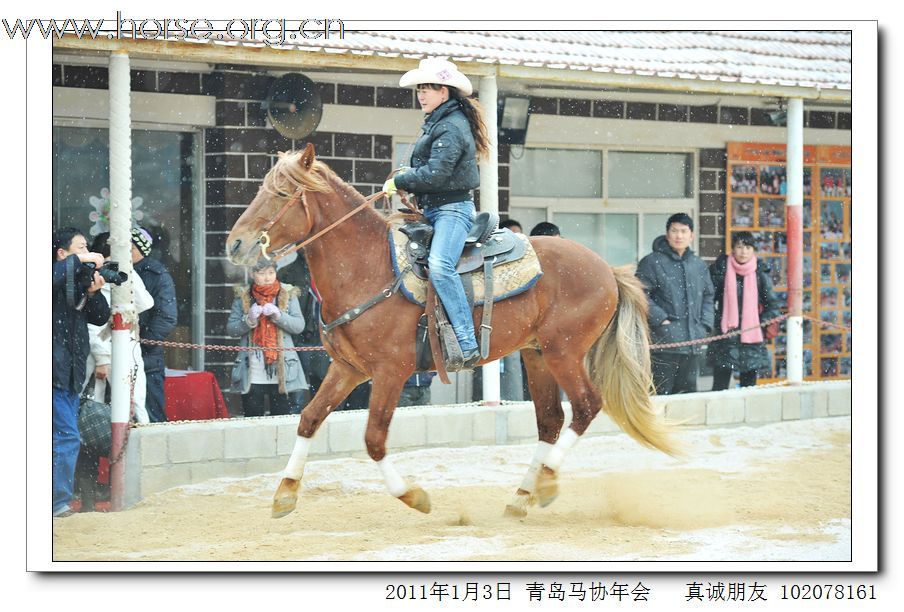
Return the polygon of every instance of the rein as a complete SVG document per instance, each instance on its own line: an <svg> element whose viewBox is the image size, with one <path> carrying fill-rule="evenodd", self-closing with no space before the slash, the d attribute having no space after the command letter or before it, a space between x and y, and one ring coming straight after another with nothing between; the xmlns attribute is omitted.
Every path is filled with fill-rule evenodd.
<svg viewBox="0 0 904 612"><path fill-rule="evenodd" d="M327 233L380 198L389 196L386 192L381 191L369 197L361 204L322 230L305 240L300 240L282 247L268 256L267 251L270 245L270 239L268 232L289 208L301 202L311 225L310 210L306 202L304 188L299 187L295 195L285 203L273 218L269 220L262 230L258 242L261 249L261 255L268 260L276 260L300 249ZM372 307L394 295L399 289L402 283L404 275L410 270L410 266L404 269L396 278L377 295L365 302L347 311L334 321L328 324L323 321L321 314L319 323L323 331L327 334L337 327L345 324L357 318ZM419 213L416 206L403 197L402 202L415 213ZM394 175L399 170L395 170L390 176Z"/></svg>
<svg viewBox="0 0 904 612"><path fill-rule="evenodd" d="M304 240L300 240L282 247L273 253L272 257L267 255L267 251L270 245L270 239L268 232L290 207L301 201L310 222L310 213L306 202L303 188L299 188L295 195L283 205L277 213L265 226L258 240L262 256L268 260L276 260L294 252L304 247L336 227L349 218L356 214L375 201L387 194L381 191L365 199L363 203L314 235Z"/></svg>

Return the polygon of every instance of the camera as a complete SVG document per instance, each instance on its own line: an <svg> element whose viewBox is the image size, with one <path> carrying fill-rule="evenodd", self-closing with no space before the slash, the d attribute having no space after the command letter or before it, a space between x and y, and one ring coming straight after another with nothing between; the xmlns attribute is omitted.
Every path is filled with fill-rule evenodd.
<svg viewBox="0 0 904 612"><path fill-rule="evenodd" d="M106 282L121 285L128 279L128 275L124 272L119 271L119 267L118 262L112 261L108 261L98 270L93 262L83 262L76 276L77 283L86 288L90 286L93 281L93 275L96 270Z"/></svg>

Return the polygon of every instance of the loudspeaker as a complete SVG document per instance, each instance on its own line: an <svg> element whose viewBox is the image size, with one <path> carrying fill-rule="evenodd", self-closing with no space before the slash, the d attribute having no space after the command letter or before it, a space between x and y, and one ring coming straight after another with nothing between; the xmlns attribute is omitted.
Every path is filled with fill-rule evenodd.
<svg viewBox="0 0 904 612"><path fill-rule="evenodd" d="M322 103L319 91L313 81L300 73L290 73L277 78L271 85L264 105L271 124L283 136L293 139L302 139L314 132L322 116Z"/></svg>

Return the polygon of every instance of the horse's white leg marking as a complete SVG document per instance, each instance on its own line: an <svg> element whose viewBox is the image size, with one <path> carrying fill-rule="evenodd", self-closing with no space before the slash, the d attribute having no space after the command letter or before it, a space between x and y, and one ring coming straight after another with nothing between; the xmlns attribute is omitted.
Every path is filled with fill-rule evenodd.
<svg viewBox="0 0 904 612"><path fill-rule="evenodd" d="M302 478L311 443L311 439L300 436L297 436L293 450L283 474L284 477L296 480L300 480Z"/></svg>
<svg viewBox="0 0 904 612"><path fill-rule="evenodd" d="M540 466L544 461L553 447L553 445L547 442L540 441L537 445L534 456L521 484L519 488L533 495L536 484L536 477L539 470Z"/></svg>
<svg viewBox="0 0 904 612"><path fill-rule="evenodd" d="M395 497L400 497L408 491L409 486L393 466L388 457L384 457L381 461L376 462L383 475L388 492Z"/></svg>
<svg viewBox="0 0 904 612"><path fill-rule="evenodd" d="M562 433L554 446L550 450L543 463L545 465L555 471L559 470L566 454L574 445L580 437L574 430L569 427Z"/></svg>
<svg viewBox="0 0 904 612"><path fill-rule="evenodd" d="M511 501L507 506L505 512L505 516L520 518L526 516L529 507L536 502L535 496L538 475L540 467L553 447L553 445L547 442L541 441L537 445L533 458L527 472L524 477L520 486Z"/></svg>
<svg viewBox="0 0 904 612"><path fill-rule="evenodd" d="M537 500L541 507L545 507L552 503L558 495L557 473L563 463L565 455L574 445L580 437L570 426L560 436L556 443L550 450L543 462L537 476L536 489L535 493Z"/></svg>

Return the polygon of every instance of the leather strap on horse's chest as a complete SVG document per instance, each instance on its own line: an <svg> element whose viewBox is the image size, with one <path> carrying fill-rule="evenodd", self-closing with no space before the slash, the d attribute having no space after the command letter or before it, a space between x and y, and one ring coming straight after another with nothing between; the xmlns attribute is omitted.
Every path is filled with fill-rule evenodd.
<svg viewBox="0 0 904 612"><path fill-rule="evenodd" d="M320 319L320 325L324 332L328 333L337 327L350 322L357 318L366 311L375 305L391 297L397 292L402 283L403 277L411 268L407 267L401 271L394 281L378 294L367 301L347 311L331 323L327 324L323 322L322 313Z"/></svg>

